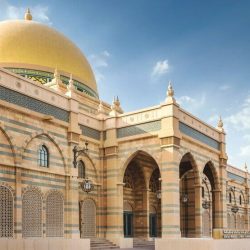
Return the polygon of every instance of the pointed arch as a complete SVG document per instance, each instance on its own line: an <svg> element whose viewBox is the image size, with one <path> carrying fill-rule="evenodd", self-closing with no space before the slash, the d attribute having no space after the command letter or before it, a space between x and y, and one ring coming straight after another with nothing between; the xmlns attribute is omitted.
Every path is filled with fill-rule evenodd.
<svg viewBox="0 0 250 250"><path fill-rule="evenodd" d="M78 162L81 161L84 163L85 167L85 175L88 175L88 170L89 172L92 167L94 173L92 174L94 175L89 177L93 178L94 176L94 181L95 183L99 182L99 176L98 171L94 162L88 154L84 152L85 153L81 153L83 154L79 156L78 161ZM90 166L91 168L87 167ZM90 176L85 176L88 177Z"/></svg>
<svg viewBox="0 0 250 250"><path fill-rule="evenodd" d="M193 170L196 184L198 182L199 184L200 180L200 176L198 166L196 162L195 158L191 152L185 152L182 156L180 160L179 169L179 178L181 179L182 176L187 172L191 170Z"/></svg>
<svg viewBox="0 0 250 250"><path fill-rule="evenodd" d="M24 156L27 149L29 145L34 139L44 136L48 138L53 144L57 149L62 160L64 168L65 171L66 169L66 162L63 151L60 147L59 144L60 144L54 136L49 135L49 133L48 133L42 132L44 133L32 133L25 141L22 148L23 148L21 153L22 159L22 164L24 160ZM48 149L48 147L45 142L44 144Z"/></svg>
<svg viewBox="0 0 250 250"><path fill-rule="evenodd" d="M213 162L212 161L208 161L204 166L203 171L202 171L208 178L212 186L213 191L214 190L218 190L220 189L219 180L219 176L217 172L217 170Z"/></svg>
<svg viewBox="0 0 250 250"><path fill-rule="evenodd" d="M12 141L12 137L7 134L9 133L7 133L5 128L4 127L3 125L2 127L0 122L0 133L2 132L3 135L6 139L9 145L10 149L12 153L13 161L13 166L16 166L17 161L16 157L17 159L17 153L15 149L14 145Z"/></svg>
<svg viewBox="0 0 250 250"><path fill-rule="evenodd" d="M121 167L119 171L119 175L118 175L120 179L119 181L121 182L123 181L123 177L128 166L131 162L134 158L135 159L138 155L143 154L149 157L154 161L156 165L159 168L160 174L161 177L161 172L160 165L157 161L154 156L151 155L151 154L144 150L138 150L134 152L130 154L131 155L127 158L125 160L121 165Z"/></svg>

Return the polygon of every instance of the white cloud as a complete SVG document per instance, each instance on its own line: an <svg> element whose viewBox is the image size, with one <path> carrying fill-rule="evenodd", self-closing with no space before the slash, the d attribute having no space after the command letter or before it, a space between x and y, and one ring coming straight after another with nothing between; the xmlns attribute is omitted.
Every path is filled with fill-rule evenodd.
<svg viewBox="0 0 250 250"><path fill-rule="evenodd" d="M249 130L250 128L250 96L248 96L244 101L242 105L241 110L234 114L226 118L225 117L225 122L234 127L235 129L240 130Z"/></svg>
<svg viewBox="0 0 250 250"><path fill-rule="evenodd" d="M203 107L206 102L206 94L204 93L197 98L193 98L189 96L185 95L185 96L178 97L176 98L177 102L178 103L184 108L190 112L194 112L194 113L198 110Z"/></svg>
<svg viewBox="0 0 250 250"><path fill-rule="evenodd" d="M250 134L247 134L243 135L243 137L246 141L250 142Z"/></svg>
<svg viewBox="0 0 250 250"><path fill-rule="evenodd" d="M244 146L240 148L240 156L248 158L250 157L250 145L246 145L248 146Z"/></svg>
<svg viewBox="0 0 250 250"><path fill-rule="evenodd" d="M98 54L94 54L90 55L90 57L89 58L92 63L93 67L99 68L102 67L108 67L108 58L110 57L110 53L106 50Z"/></svg>
<svg viewBox="0 0 250 250"><path fill-rule="evenodd" d="M218 88L222 91L226 91L230 89L232 87L226 84L221 86Z"/></svg>
<svg viewBox="0 0 250 250"><path fill-rule="evenodd" d="M161 76L169 72L169 64L168 60L165 60L161 61L157 61L153 68L151 75L153 77L157 76Z"/></svg>
<svg viewBox="0 0 250 250"><path fill-rule="evenodd" d="M184 103L188 104L192 104L195 103L196 100L195 99L188 96L182 96L179 98L177 98L177 102L181 105L186 104Z"/></svg>
<svg viewBox="0 0 250 250"><path fill-rule="evenodd" d="M26 6L16 6L11 4L7 1L0 0L1 10L0 15L0 19L4 20L11 19L23 19L27 8ZM29 6L31 11L32 17L33 15L33 20L51 25L52 24L48 15L49 11L49 10L48 6L40 5L35 5L33 6Z"/></svg>
<svg viewBox="0 0 250 250"><path fill-rule="evenodd" d="M99 82L104 80L105 78L105 76L102 71L109 66L108 61L111 55L107 50L105 50L98 54L93 54L89 56L89 60L93 69L94 73L95 73L96 81Z"/></svg>

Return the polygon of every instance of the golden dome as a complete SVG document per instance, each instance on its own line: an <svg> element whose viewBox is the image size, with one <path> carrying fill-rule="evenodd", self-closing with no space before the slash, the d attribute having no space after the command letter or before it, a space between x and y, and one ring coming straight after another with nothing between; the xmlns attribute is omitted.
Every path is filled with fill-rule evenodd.
<svg viewBox="0 0 250 250"><path fill-rule="evenodd" d="M84 86L84 91L91 93L92 96L98 97L96 82L93 72L87 60L78 47L73 44L70 40L60 33L50 27L34 21L28 20L16 20L0 22L0 67L15 69L36 70L40 72L46 72L53 73L56 67L61 75L67 78L72 74L75 81Z"/></svg>

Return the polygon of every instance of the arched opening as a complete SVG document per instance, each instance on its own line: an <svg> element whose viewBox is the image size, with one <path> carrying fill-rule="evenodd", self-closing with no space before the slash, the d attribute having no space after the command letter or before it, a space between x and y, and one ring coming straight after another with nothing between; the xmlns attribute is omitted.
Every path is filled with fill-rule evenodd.
<svg viewBox="0 0 250 250"><path fill-rule="evenodd" d="M123 216L124 226L123 224L124 229L124 233L125 237L132 237L133 235L133 209L131 205L127 202L125 201L123 206L124 206L123 208L124 212Z"/></svg>
<svg viewBox="0 0 250 250"><path fill-rule="evenodd" d="M203 236L207 237L211 237L213 228L215 228L218 223L217 223L216 218L215 213L216 215L216 206L215 208L216 203L219 203L218 196L215 195L217 178L216 171L212 163L213 162L208 162L205 166L203 170L202 184L205 188L206 192L205 198L202 199L202 205L203 213L208 215L207 223L203 223L204 225L203 232Z"/></svg>
<svg viewBox="0 0 250 250"><path fill-rule="evenodd" d="M211 221L212 216L211 212L212 212L211 208L212 202L212 197L211 199L212 194L212 190L211 185L207 177L203 173L202 184L202 189L204 190L204 194L202 196L202 236L205 237L211 237L212 233L212 219Z"/></svg>
<svg viewBox="0 0 250 250"><path fill-rule="evenodd" d="M37 190L33 189L26 191L23 196L22 205L22 226L23 224L22 230L23 238L36 237L42 237L42 197L41 193Z"/></svg>
<svg viewBox="0 0 250 250"><path fill-rule="evenodd" d="M52 192L47 196L46 203L46 236L49 237L63 237L64 233L63 232L63 221L64 213L63 199L61 194L57 192Z"/></svg>
<svg viewBox="0 0 250 250"><path fill-rule="evenodd" d="M4 186L0 186L0 237L7 238L12 238L13 236L13 196L11 192L8 188Z"/></svg>
<svg viewBox="0 0 250 250"><path fill-rule="evenodd" d="M180 189L180 220L181 236L184 237L195 237L196 235L195 214L195 194L196 172L196 165L194 160L191 154L187 152L182 158L179 167Z"/></svg>
<svg viewBox="0 0 250 250"><path fill-rule="evenodd" d="M80 203L81 207L80 209L81 211L80 220L80 224L81 238L95 238L96 236L96 207L95 202L91 199L86 199Z"/></svg>
<svg viewBox="0 0 250 250"><path fill-rule="evenodd" d="M159 168L155 160L148 154L144 152L139 151L128 164L125 171L123 178L124 185L123 189L124 209L123 207L124 213L123 217L124 229L124 237L156 237L160 236L161 232L161 207L160 194L161 190L160 179L160 173ZM125 204L133 204L133 210L127 210L128 206ZM150 207L155 207L154 213L150 213Z"/></svg>

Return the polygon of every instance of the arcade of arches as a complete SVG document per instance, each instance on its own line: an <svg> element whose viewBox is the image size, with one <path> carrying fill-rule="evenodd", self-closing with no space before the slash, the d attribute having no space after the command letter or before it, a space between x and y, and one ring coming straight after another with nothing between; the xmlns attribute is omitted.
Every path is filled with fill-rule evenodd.
<svg viewBox="0 0 250 250"><path fill-rule="evenodd" d="M207 124L183 109L176 101L171 82L162 97L164 101L156 106L130 112L123 112L118 96L110 104L100 100L94 74L84 55L73 43L51 27L32 21L32 14L28 11L25 16L27 20L16 20L0 22L0 48L7 53L0 53L0 237L17 239L28 238L64 238L71 239L104 237L120 245L121 241L132 242L130 238L223 237L224 230L242 233L250 231L250 175L245 165L245 171L229 165L226 149L226 135L221 117L216 128ZM95 187L88 193L82 187L87 178ZM75 148L82 152L75 161Z"/></svg>

